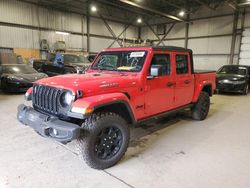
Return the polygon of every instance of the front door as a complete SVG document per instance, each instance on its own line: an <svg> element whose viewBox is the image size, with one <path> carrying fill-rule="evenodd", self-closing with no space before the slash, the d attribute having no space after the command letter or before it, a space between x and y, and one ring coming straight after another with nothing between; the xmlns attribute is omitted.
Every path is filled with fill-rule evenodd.
<svg viewBox="0 0 250 188"><path fill-rule="evenodd" d="M174 58L175 64L174 62L175 68L175 81L176 85L175 90L175 107L179 107L191 103L194 91L194 76L191 71L192 70L191 66L190 57L189 53L176 53L174 54Z"/></svg>
<svg viewBox="0 0 250 188"><path fill-rule="evenodd" d="M175 87L172 67L171 58L170 54L166 53L158 53L153 55L148 73L149 75L150 73L150 69L152 65L161 65L165 66L165 70L163 75L149 79L148 78L146 82L145 97L145 110L146 116L150 116L156 114L169 110L173 107L174 103L174 87Z"/></svg>

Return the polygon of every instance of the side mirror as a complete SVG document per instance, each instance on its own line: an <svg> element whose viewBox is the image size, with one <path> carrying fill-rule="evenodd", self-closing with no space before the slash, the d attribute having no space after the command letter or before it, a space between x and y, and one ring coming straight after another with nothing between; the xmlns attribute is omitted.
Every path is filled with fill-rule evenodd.
<svg viewBox="0 0 250 188"><path fill-rule="evenodd" d="M83 74L83 70L77 69L77 74Z"/></svg>
<svg viewBox="0 0 250 188"><path fill-rule="evenodd" d="M76 67L76 72L77 74L81 74L85 73L85 67L84 66L82 67Z"/></svg>
<svg viewBox="0 0 250 188"><path fill-rule="evenodd" d="M166 66L160 65L152 65L150 70L150 74L151 76L156 77L164 75L164 68L166 71Z"/></svg>

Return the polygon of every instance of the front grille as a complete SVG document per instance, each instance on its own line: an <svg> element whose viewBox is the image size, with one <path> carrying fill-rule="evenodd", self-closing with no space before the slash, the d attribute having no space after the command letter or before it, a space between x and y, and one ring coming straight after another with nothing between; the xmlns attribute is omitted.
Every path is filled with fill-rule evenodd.
<svg viewBox="0 0 250 188"><path fill-rule="evenodd" d="M245 85L246 84L236 84L222 83L218 83L217 85L217 89L223 90L227 91L225 90L232 91L239 91L244 89Z"/></svg>
<svg viewBox="0 0 250 188"><path fill-rule="evenodd" d="M36 109L44 111L48 113L56 115L59 113L60 107L59 100L60 96L62 93L61 89L51 87L47 86L39 85L34 85L33 88L32 97L33 107Z"/></svg>

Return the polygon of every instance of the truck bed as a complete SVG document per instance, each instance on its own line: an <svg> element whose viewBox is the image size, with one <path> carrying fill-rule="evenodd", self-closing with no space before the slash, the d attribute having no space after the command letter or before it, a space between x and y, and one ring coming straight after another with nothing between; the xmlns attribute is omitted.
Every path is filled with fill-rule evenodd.
<svg viewBox="0 0 250 188"><path fill-rule="evenodd" d="M216 71L212 71L200 70L196 71L198 70L196 70L194 74L195 78L195 84L197 85L201 84L202 85L212 85L212 90L214 91L216 88Z"/></svg>

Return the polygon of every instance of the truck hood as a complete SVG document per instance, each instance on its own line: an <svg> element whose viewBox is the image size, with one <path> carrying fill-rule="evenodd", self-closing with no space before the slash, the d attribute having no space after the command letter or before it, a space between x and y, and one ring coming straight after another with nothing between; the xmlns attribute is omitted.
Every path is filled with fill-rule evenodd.
<svg viewBox="0 0 250 188"><path fill-rule="evenodd" d="M229 80L233 81L238 80L246 79L246 76L242 75L234 74L217 74L217 80Z"/></svg>
<svg viewBox="0 0 250 188"><path fill-rule="evenodd" d="M27 82L31 83L36 81L40 79L48 77L46 74L42 73L25 74L20 73L18 74L6 74L4 75L8 78L11 78L17 80L25 82Z"/></svg>
<svg viewBox="0 0 250 188"><path fill-rule="evenodd" d="M54 87L70 90L75 94L77 90L81 90L85 96L97 94L102 94L110 91L115 92L115 90L120 91L124 88L132 87L136 87L138 83L138 78L137 74L117 74L97 73L88 73L84 74L70 74L52 77L46 78L35 82L35 84L41 85L45 85L49 86Z"/></svg>

